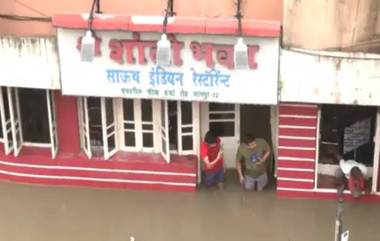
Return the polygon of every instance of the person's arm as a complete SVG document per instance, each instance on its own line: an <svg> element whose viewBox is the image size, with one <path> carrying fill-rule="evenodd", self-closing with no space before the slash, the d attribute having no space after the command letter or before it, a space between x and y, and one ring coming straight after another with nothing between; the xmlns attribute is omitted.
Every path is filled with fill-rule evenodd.
<svg viewBox="0 0 380 241"><path fill-rule="evenodd" d="M239 178L240 183L243 183L244 179L244 177L242 171L242 165L240 160L236 160L236 166Z"/></svg>
<svg viewBox="0 0 380 241"><path fill-rule="evenodd" d="M206 146L202 144L201 147L201 156L202 160L208 169L209 167L210 169L210 161L208 157L207 148Z"/></svg>
<svg viewBox="0 0 380 241"><path fill-rule="evenodd" d="M210 163L211 166L215 165L222 157L223 152L221 151L223 150L219 150L217 157L212 161Z"/></svg>
<svg viewBox="0 0 380 241"><path fill-rule="evenodd" d="M258 164L260 164L265 163L268 159L271 153L271 150L268 144L269 143L266 143L265 152L262 158L260 158Z"/></svg>
<svg viewBox="0 0 380 241"><path fill-rule="evenodd" d="M244 179L243 173L242 170L242 163L241 165L242 156L239 150L239 148L236 155L236 168L237 170L240 183L243 183Z"/></svg>
<svg viewBox="0 0 380 241"><path fill-rule="evenodd" d="M266 151L263 157L259 159L259 164L264 163L266 162L271 152L270 150L266 150Z"/></svg>
<svg viewBox="0 0 380 241"><path fill-rule="evenodd" d="M205 164L208 169L211 165L211 161L210 163L209 159L207 155L203 158L203 161Z"/></svg>
<svg viewBox="0 0 380 241"><path fill-rule="evenodd" d="M219 149L218 153L215 159L213 160L209 160L210 162L210 166L213 166L214 165L221 159L223 151L222 153L222 147L220 139L218 137L217 142L217 144Z"/></svg>

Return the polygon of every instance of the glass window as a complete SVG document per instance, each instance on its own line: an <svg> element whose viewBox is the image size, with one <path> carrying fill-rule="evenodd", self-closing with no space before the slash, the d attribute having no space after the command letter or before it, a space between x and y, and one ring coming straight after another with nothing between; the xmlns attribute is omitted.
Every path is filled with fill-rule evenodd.
<svg viewBox="0 0 380 241"><path fill-rule="evenodd" d="M192 103L190 102L181 102L181 117L182 125L190 124L194 123L193 122L192 115L193 117L192 108Z"/></svg>
<svg viewBox="0 0 380 241"><path fill-rule="evenodd" d="M101 98L90 97L88 99L87 97L89 122L90 138L91 146L103 146L103 134L102 129L101 110L101 106L100 108L101 102Z"/></svg>
<svg viewBox="0 0 380 241"><path fill-rule="evenodd" d="M114 116L113 103L113 99L111 98L107 98L105 99L106 107L106 114L107 126L113 123L114 123Z"/></svg>
<svg viewBox="0 0 380 241"><path fill-rule="evenodd" d="M43 143L50 143L50 134L48 114L47 103L46 90L34 89L29 89L22 88L18 89L22 130L23 138L24 142ZM14 105L16 105L16 99L14 99ZM15 115L17 115L17 111L14 111ZM14 94L14 98L16 98Z"/></svg>
<svg viewBox="0 0 380 241"><path fill-rule="evenodd" d="M126 131L124 134L124 136L125 146L132 147L136 146L135 134L134 132L130 132Z"/></svg>
<svg viewBox="0 0 380 241"><path fill-rule="evenodd" d="M192 150L194 149L193 144L193 136L183 136L182 139L182 146L183 150L187 151Z"/></svg>
<svg viewBox="0 0 380 241"><path fill-rule="evenodd" d="M225 121L227 122L210 122L209 127L209 129L215 133L219 136L224 137L231 137L235 136L235 126L234 122L229 122Z"/></svg>
<svg viewBox="0 0 380 241"><path fill-rule="evenodd" d="M142 120L143 122L150 121L150 122L153 121L153 115L152 104L152 100L148 100L145 99L141 100L141 104Z"/></svg>
<svg viewBox="0 0 380 241"><path fill-rule="evenodd" d="M143 133L143 147L148 148L153 148L153 133Z"/></svg>
<svg viewBox="0 0 380 241"><path fill-rule="evenodd" d="M218 103L210 103L209 106L209 110L212 111L233 111L235 110L235 106L234 104Z"/></svg>
<svg viewBox="0 0 380 241"><path fill-rule="evenodd" d="M134 115L134 103L132 99L123 99L123 112L124 120L127 121L134 121L135 116Z"/></svg>

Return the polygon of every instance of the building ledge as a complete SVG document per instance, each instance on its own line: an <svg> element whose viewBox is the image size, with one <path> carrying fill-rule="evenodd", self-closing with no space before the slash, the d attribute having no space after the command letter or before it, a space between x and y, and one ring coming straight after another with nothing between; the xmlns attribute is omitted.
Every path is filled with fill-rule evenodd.
<svg viewBox="0 0 380 241"><path fill-rule="evenodd" d="M237 20L233 18L206 18L198 17L194 18L186 17L170 17L168 20L167 31L168 33L179 34L211 34L220 35L224 34L233 35L238 35L238 27ZM134 16L106 15L102 14L100 15L95 15L92 26L94 30L117 31L148 32L162 32L163 26L163 16ZM242 32L243 36L270 37L280 37L280 23L275 21L247 20L242 20ZM76 14L56 14L53 18L53 26L60 28L80 29L84 29L88 28L88 14L84 15Z"/></svg>
<svg viewBox="0 0 380 241"><path fill-rule="evenodd" d="M197 156L181 156L177 155L172 157L172 163L166 163L162 157L158 154L142 153L120 152L116 154L109 160L105 160L101 158L96 158L88 159L84 154L60 153L55 159L51 159L50 153L50 149L42 148L35 148L25 147L18 157L11 155L5 155L3 151L0 154L0 180L7 180L21 183L53 185L98 187L115 188L122 188L144 190L156 190L192 192L196 190L197 164Z"/></svg>

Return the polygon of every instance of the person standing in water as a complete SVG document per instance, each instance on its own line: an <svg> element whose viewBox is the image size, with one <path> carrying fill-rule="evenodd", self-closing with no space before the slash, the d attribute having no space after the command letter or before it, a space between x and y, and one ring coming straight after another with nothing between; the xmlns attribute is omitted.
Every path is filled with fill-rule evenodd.
<svg viewBox="0 0 380 241"><path fill-rule="evenodd" d="M203 180L204 184L208 187L212 186L217 184L220 190L224 188L224 161L222 153L221 145L221 141L219 137L214 133L212 131L208 131L205 136L204 140L201 143L201 159L204 163L203 174Z"/></svg>
<svg viewBox="0 0 380 241"><path fill-rule="evenodd" d="M256 186L259 192L268 184L267 163L271 153L271 150L267 141L261 138L256 138L252 135L248 134L245 141L239 145L236 156L236 166L239 178L241 184L245 190L254 190Z"/></svg>

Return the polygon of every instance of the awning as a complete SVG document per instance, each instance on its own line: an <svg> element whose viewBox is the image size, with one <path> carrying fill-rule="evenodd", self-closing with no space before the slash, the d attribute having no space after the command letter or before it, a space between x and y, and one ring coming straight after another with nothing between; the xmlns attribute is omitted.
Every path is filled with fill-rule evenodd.
<svg viewBox="0 0 380 241"><path fill-rule="evenodd" d="M237 20L234 18L219 18L191 17L168 17L167 33L180 34L215 34L238 35L238 31ZM162 32L163 16L126 16L101 14L99 15L95 14L93 22L93 30L107 30L139 32ZM242 32L243 36L268 37L279 37L280 35L281 24L276 21L248 20L242 19ZM58 14L53 17L53 26L61 28L80 29L86 29L88 26L88 14Z"/></svg>

